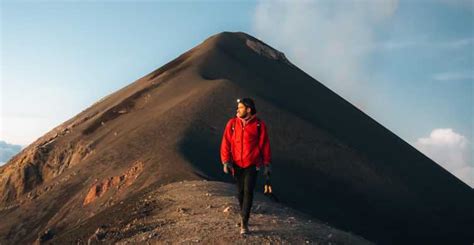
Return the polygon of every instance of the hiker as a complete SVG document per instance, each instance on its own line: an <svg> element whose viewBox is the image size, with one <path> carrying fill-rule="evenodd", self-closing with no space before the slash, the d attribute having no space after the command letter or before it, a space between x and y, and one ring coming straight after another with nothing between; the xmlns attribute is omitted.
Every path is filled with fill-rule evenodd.
<svg viewBox="0 0 474 245"><path fill-rule="evenodd" d="M255 115L257 111L253 100L249 98L237 99L237 114L227 122L222 139L220 153L223 166L223 171L227 174L231 172L236 181L237 189L237 196L240 208L240 234L245 234L249 233L248 224L258 172L264 166L264 176L269 177L271 170L271 154L267 128L264 122Z"/></svg>

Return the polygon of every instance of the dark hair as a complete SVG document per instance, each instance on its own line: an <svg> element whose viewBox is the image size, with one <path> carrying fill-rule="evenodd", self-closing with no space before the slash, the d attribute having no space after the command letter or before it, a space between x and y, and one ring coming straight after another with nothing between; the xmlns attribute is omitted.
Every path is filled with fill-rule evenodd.
<svg viewBox="0 0 474 245"><path fill-rule="evenodd" d="M237 103L241 103L245 105L247 107L251 109L251 113L252 115L256 114L257 111L255 105L254 101L250 98L243 98L241 99L237 99Z"/></svg>

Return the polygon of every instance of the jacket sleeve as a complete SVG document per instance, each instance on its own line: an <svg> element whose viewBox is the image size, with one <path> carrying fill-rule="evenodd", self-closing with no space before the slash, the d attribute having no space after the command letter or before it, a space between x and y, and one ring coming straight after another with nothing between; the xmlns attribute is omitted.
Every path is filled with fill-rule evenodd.
<svg viewBox="0 0 474 245"><path fill-rule="evenodd" d="M262 152L263 164L265 166L269 166L271 162L271 152L269 139L268 132L266 125L262 120L261 122L261 132L259 142L260 148Z"/></svg>
<svg viewBox="0 0 474 245"><path fill-rule="evenodd" d="M221 161L223 163L228 163L232 161L231 145L232 135L232 123L233 119L230 119L227 123L225 128L224 131L221 143L221 147L220 151Z"/></svg>

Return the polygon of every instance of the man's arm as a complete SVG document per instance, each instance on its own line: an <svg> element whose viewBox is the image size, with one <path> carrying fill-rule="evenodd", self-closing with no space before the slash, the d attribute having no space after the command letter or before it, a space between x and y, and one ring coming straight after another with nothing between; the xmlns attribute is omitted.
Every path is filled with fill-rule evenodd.
<svg viewBox="0 0 474 245"><path fill-rule="evenodd" d="M227 163L231 163L232 159L231 147L232 129L232 123L233 119L232 119L227 122L225 129L224 130L224 131L221 143L221 147L220 151L221 159L222 164Z"/></svg>
<svg viewBox="0 0 474 245"><path fill-rule="evenodd" d="M268 132L266 125L262 120L261 122L261 132L259 142L260 148L262 152L263 164L265 166L269 166L271 162L271 152L269 139Z"/></svg>

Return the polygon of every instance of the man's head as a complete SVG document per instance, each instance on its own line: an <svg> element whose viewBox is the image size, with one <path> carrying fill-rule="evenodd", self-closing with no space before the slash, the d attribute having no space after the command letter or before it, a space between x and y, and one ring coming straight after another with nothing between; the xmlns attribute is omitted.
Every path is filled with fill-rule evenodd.
<svg viewBox="0 0 474 245"><path fill-rule="evenodd" d="M237 99L237 116L239 116L241 118L245 118L249 115L254 115L257 111L253 100L249 98L244 98L242 99Z"/></svg>

